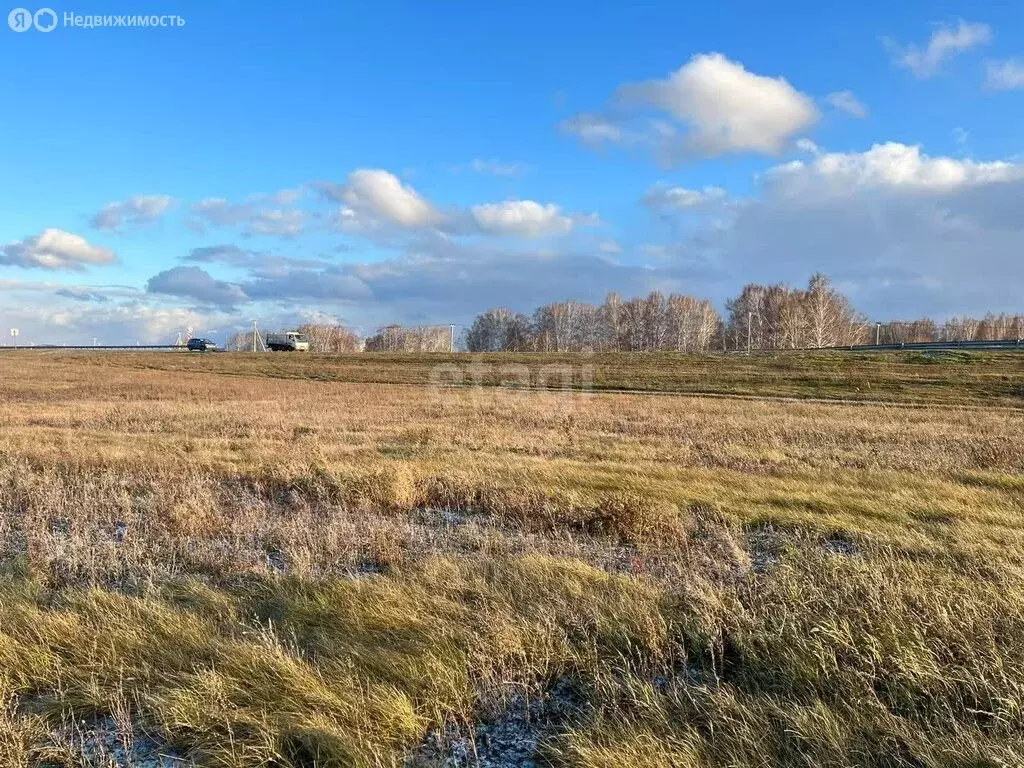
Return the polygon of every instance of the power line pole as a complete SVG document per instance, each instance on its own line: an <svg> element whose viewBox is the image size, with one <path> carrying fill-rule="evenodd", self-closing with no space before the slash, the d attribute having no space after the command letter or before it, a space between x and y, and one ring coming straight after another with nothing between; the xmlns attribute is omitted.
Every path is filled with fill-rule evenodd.
<svg viewBox="0 0 1024 768"><path fill-rule="evenodd" d="M876 321L876 332L875 345L878 346L880 345L880 327L881 323Z"/></svg>
<svg viewBox="0 0 1024 768"><path fill-rule="evenodd" d="M252 351L254 354L257 350L256 346L257 344L258 330L257 326L257 322L254 318L253 323L253 329L254 327L253 336Z"/></svg>
<svg viewBox="0 0 1024 768"><path fill-rule="evenodd" d="M450 328L450 352L454 354L455 340L455 325L451 323Z"/></svg>

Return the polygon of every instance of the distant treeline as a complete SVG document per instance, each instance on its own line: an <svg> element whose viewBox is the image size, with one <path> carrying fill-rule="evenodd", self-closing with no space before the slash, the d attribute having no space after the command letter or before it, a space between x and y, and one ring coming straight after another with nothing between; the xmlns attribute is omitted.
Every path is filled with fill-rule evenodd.
<svg viewBox="0 0 1024 768"><path fill-rule="evenodd" d="M823 274L814 274L804 289L781 285L747 284L737 296L727 301L725 318L720 315L709 300L655 291L644 297L625 298L610 292L600 306L571 300L544 305L529 315L504 308L490 309L477 316L457 345L449 326L384 326L365 340L340 325L308 324L296 329L309 337L311 352L342 353L362 350L386 352L441 352L462 346L472 352L606 352L746 350L819 348L880 343L1014 339L1024 338L1024 315L989 314L982 318L955 317L941 324L927 318L910 321L873 322L855 309L849 299ZM228 341L227 349L252 349L253 333L236 334Z"/></svg>
<svg viewBox="0 0 1024 768"><path fill-rule="evenodd" d="M373 336L363 339L344 326L325 324L305 324L293 329L305 335L313 352L340 354L361 351L398 352L436 352L449 351L452 346L451 326L413 326L389 325L378 330ZM232 351L246 351L254 348L253 331L233 334L228 340L225 348Z"/></svg>

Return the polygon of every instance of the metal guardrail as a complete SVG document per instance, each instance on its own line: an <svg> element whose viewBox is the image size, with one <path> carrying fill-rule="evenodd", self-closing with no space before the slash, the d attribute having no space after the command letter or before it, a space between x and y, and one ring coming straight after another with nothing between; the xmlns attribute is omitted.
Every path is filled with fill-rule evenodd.
<svg viewBox="0 0 1024 768"><path fill-rule="evenodd" d="M937 342L903 342L874 345L855 345L827 348L832 350L853 351L930 351L969 350L1015 350L1024 351L1024 339L1004 339L1000 340L941 341Z"/></svg>

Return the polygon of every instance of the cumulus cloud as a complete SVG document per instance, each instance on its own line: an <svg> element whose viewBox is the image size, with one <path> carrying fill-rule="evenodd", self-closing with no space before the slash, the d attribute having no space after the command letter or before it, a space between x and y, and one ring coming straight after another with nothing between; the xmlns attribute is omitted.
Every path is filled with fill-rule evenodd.
<svg viewBox="0 0 1024 768"><path fill-rule="evenodd" d="M1006 161L982 162L926 155L919 147L888 142L860 153L824 153L812 161L781 164L763 176L759 196L740 207L724 238L720 258L739 279L803 281L813 270L825 271L847 284L858 307L880 318L1017 309L1024 289L1024 225L1018 216L1024 201L1024 166Z"/></svg>
<svg viewBox="0 0 1024 768"><path fill-rule="evenodd" d="M154 222L170 211L176 203L175 199L169 195L135 195L123 201L107 203L90 221L91 226L96 229L117 230L124 224L135 225L140 225Z"/></svg>
<svg viewBox="0 0 1024 768"><path fill-rule="evenodd" d="M251 235L278 235L288 237L295 237L303 232L306 220L306 213L301 210L268 209L259 211L252 217L243 233Z"/></svg>
<svg viewBox="0 0 1024 768"><path fill-rule="evenodd" d="M670 160L692 155L712 157L728 153L778 154L797 133L817 122L819 114L812 98L796 89L784 78L759 75L719 53L697 54L668 78L624 85L617 90L614 102L617 113L605 115L584 113L562 123L562 130L575 134L588 143L647 144L663 158ZM654 119L644 113L652 110L663 117Z"/></svg>
<svg viewBox="0 0 1024 768"><path fill-rule="evenodd" d="M425 198L411 186L403 184L396 176L387 171L376 169L361 169L351 173L343 184L319 182L315 185L325 199L341 204L333 218L334 226L344 233L388 240L403 235L423 235L427 233L442 233L448 236L479 235L532 238L567 234L578 225L597 223L598 216L564 212L559 205L551 203L544 204L531 200L513 200L475 205L465 208L450 207L443 209Z"/></svg>
<svg viewBox="0 0 1024 768"><path fill-rule="evenodd" d="M865 118L868 114L868 109L856 96L852 91L846 90L831 93L826 96L825 100L829 105L838 110L857 118Z"/></svg>
<svg viewBox="0 0 1024 768"><path fill-rule="evenodd" d="M300 199L303 193L302 189L284 189L270 195L253 195L240 202L233 202L223 197L207 197L190 206L188 223L195 231L204 232L207 227L240 227L243 236L271 235L294 237L304 233L307 222L307 213L302 209L290 207Z"/></svg>
<svg viewBox="0 0 1024 768"><path fill-rule="evenodd" d="M530 200L513 200L499 203L492 203L472 206L470 212L477 226L482 233L491 235L525 237L538 237L567 234L581 221L596 222L596 217L575 217L564 215L560 207L554 204L543 204Z"/></svg>
<svg viewBox="0 0 1024 768"><path fill-rule="evenodd" d="M977 22L968 22L961 19L955 27L947 25L937 25L927 43L923 47L915 44L903 46L888 38L883 38L884 43L891 53L896 64L911 71L917 78L926 79L936 74L946 62L960 54L991 42L993 32L988 24Z"/></svg>
<svg viewBox="0 0 1024 768"><path fill-rule="evenodd" d="M5 265L39 269L80 271L90 266L111 264L116 261L116 254L110 249L90 244L82 237L59 229L51 228L44 230L41 234L0 246L0 265Z"/></svg>
<svg viewBox="0 0 1024 768"><path fill-rule="evenodd" d="M159 273L148 280L146 288L150 293L161 294L190 299L204 306L217 307L231 307L249 300L242 287L237 284L215 279L200 267L190 266L177 266Z"/></svg>
<svg viewBox="0 0 1024 768"><path fill-rule="evenodd" d="M862 153L821 153L812 162L794 161L770 169L765 176L774 195L809 200L823 196L848 196L855 191L868 189L942 192L964 186L982 185L1024 178L1024 166L1004 161L981 162L945 157L930 157L922 152L920 147L892 142L875 146Z"/></svg>
<svg viewBox="0 0 1024 768"><path fill-rule="evenodd" d="M1000 91L1024 89L1024 62L1017 59L1008 59L999 61L990 61L986 63L986 79L985 84L988 89Z"/></svg>
<svg viewBox="0 0 1024 768"><path fill-rule="evenodd" d="M329 199L343 204L341 223L350 222L352 226L369 227L381 224L389 224L407 228L435 226L443 224L445 217L442 213L410 186L404 184L393 174L383 169L359 169L351 173L344 184L320 183L316 185L322 195Z"/></svg>
<svg viewBox="0 0 1024 768"><path fill-rule="evenodd" d="M179 266L158 273L147 281L147 292L192 300L202 305L230 310L241 304L262 301L280 301L290 299L310 299L336 301L370 298L370 289L344 265L334 265L321 260L284 257L244 249L232 244L194 248L184 260L196 263L221 263L244 270L245 276L233 282L214 278L203 268L196 266Z"/></svg>
<svg viewBox="0 0 1024 768"><path fill-rule="evenodd" d="M728 198L728 194L725 189L715 186L707 186L700 190L689 189L681 187L659 184L648 190L642 198L642 203L649 208L656 211L671 210L703 209L720 204Z"/></svg>

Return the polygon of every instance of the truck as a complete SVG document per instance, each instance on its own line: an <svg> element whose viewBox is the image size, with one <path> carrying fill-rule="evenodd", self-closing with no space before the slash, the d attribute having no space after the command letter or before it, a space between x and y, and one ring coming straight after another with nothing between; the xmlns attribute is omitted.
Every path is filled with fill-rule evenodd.
<svg viewBox="0 0 1024 768"><path fill-rule="evenodd" d="M309 345L308 339L305 335L298 332L290 331L292 332L274 333L267 334L265 342L267 347L273 351L309 351Z"/></svg>

